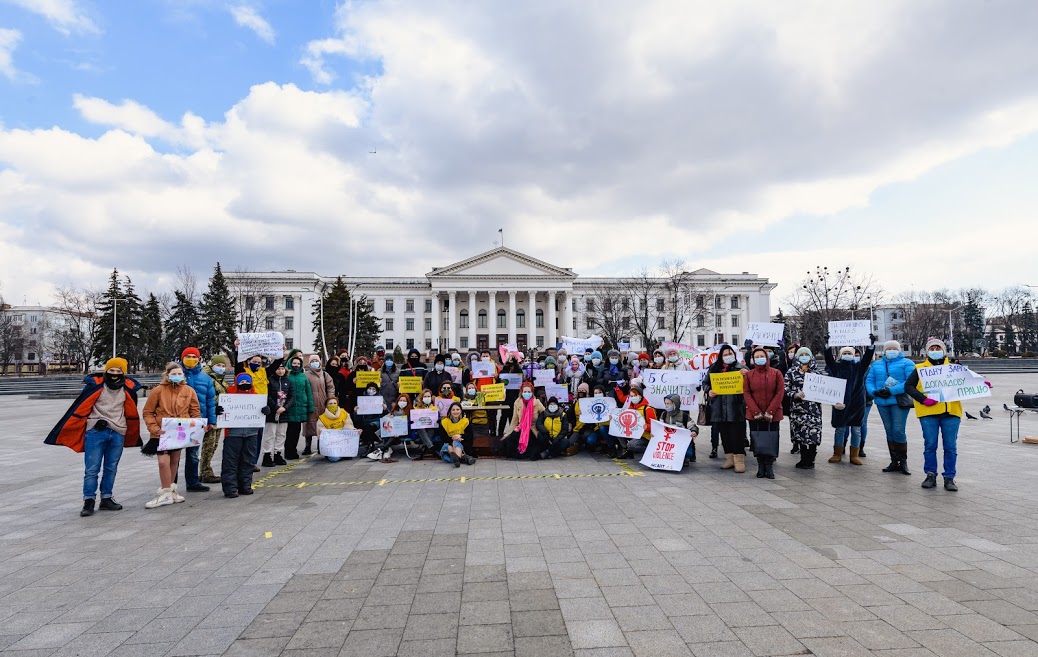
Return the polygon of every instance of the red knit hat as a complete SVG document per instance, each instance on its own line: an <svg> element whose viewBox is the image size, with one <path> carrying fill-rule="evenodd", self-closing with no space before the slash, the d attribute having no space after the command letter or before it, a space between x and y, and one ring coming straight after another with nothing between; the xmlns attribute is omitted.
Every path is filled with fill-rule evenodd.
<svg viewBox="0 0 1038 657"><path fill-rule="evenodd" d="M646 360L646 361L650 360L650 358L649 354L645 352L641 352L638 356L639 360Z"/></svg>
<svg viewBox="0 0 1038 657"><path fill-rule="evenodd" d="M200 353L197 348L192 346L193 347L188 347L183 350L181 356L181 360L188 356L193 356L200 360Z"/></svg>
<svg viewBox="0 0 1038 657"><path fill-rule="evenodd" d="M521 390L528 388L529 388L532 393L534 390L534 384L530 382L526 381L528 382L523 382L520 387Z"/></svg>

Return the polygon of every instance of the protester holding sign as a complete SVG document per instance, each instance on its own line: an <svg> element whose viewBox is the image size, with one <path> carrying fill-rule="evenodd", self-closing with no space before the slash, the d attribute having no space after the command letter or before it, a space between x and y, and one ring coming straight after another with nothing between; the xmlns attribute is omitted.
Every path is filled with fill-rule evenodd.
<svg viewBox="0 0 1038 657"><path fill-rule="evenodd" d="M361 431L360 441L362 449L369 450L367 457L372 460L379 460L390 459L392 451L388 446L384 448L379 444L379 436L380 420L388 408L384 401L379 394L379 385L371 381L365 388L362 396L358 397L357 404L352 410L356 420L355 427ZM369 401L361 402L362 398Z"/></svg>
<svg viewBox="0 0 1038 657"><path fill-rule="evenodd" d="M398 389L402 392L408 391L412 389L404 381L405 378L411 379L410 384L414 384L413 379L417 378L419 382L423 382L428 372L427 367L422 363L419 350L411 348L408 352L406 362L401 366L398 381ZM422 384L418 384L415 393L419 393L422 389Z"/></svg>
<svg viewBox="0 0 1038 657"><path fill-rule="evenodd" d="M628 381L626 368L620 362L620 352L614 349L610 349L607 354L607 360L597 374L598 378L597 383L601 384L608 391L613 391L619 401L618 391L623 394L626 394Z"/></svg>
<svg viewBox="0 0 1038 657"><path fill-rule="evenodd" d="M304 424L315 411L315 407L312 388L308 378L303 372L303 359L300 352L293 351L289 353L288 364L288 380L292 388L295 401L288 410L286 414L286 420L288 424L286 433L285 459L290 460L296 460L300 458L297 450L300 434Z"/></svg>
<svg viewBox="0 0 1038 657"><path fill-rule="evenodd" d="M910 375L915 372L915 364L904 356L899 341L891 340L884 343L884 353L882 358L872 363L868 371L865 383L867 393L873 396L876 408L880 415L884 426L891 462L883 471L888 472L901 472L906 475L910 475L907 463L908 457L906 427L908 414L913 405L913 400L905 392L905 384Z"/></svg>
<svg viewBox="0 0 1038 657"><path fill-rule="evenodd" d="M838 361L833 354L834 349L825 349L825 359L829 376L845 380L846 384L842 403L834 404L831 413L831 426L836 429L834 437L834 453L828 462L835 463L841 462L848 434L850 439L849 462L855 465L863 465L859 457L861 434L861 425L865 415L866 401L865 379L868 374L874 350L875 335L869 335L870 345L866 349L863 358L855 363L853 346L840 347Z"/></svg>
<svg viewBox="0 0 1038 657"><path fill-rule="evenodd" d="M699 428L695 420L688 412L681 409L681 396L677 394L667 395L664 401L663 413L658 416L662 423L688 429L691 433L693 439L686 450L683 461L683 467L687 467L689 463L696 461L696 455L694 439L698 436Z"/></svg>
<svg viewBox="0 0 1038 657"><path fill-rule="evenodd" d="M570 424L557 398L550 397L545 412L537 419L537 442L538 458L543 459L558 457L571 446L570 435Z"/></svg>
<svg viewBox="0 0 1038 657"><path fill-rule="evenodd" d="M321 433L325 430L337 430L346 429L351 430L355 429L352 419L348 413L339 406L337 397L331 396L326 400L325 409L318 417L317 422L317 433L319 443ZM352 457L343 457L326 455L326 459L330 462L337 462L343 458L348 459Z"/></svg>
<svg viewBox="0 0 1038 657"><path fill-rule="evenodd" d="M578 400L575 406L576 421L574 425L574 432L578 434L578 439L590 451L601 452L614 442L608 434L612 411L616 409L616 401L610 397L606 398L602 386L595 386L591 397L587 396L588 387L586 383L581 383L578 392Z"/></svg>
<svg viewBox="0 0 1038 657"><path fill-rule="evenodd" d="M256 436L262 429L244 427L226 429L223 442L221 469L221 485L225 498L236 498L240 495L252 495L253 464L256 460ZM227 388L227 394L236 395L255 395L251 374L241 373L236 376L234 385ZM263 412L269 412L268 408L264 405Z"/></svg>
<svg viewBox="0 0 1038 657"><path fill-rule="evenodd" d="M533 460L537 455L536 451L529 448L532 440L536 439L535 429L538 418L545 410L544 405L538 400L534 398L534 385L530 382L523 382L520 391L520 397L516 402L513 408L512 417L506 432L506 436L500 439L504 443L503 454L512 458Z"/></svg>
<svg viewBox="0 0 1038 657"><path fill-rule="evenodd" d="M604 382L599 380L602 378L601 373L603 371L602 356L599 351L594 350L585 361L585 373L583 379L589 386L602 385L607 394L612 394L612 389L606 386Z"/></svg>
<svg viewBox="0 0 1038 657"><path fill-rule="evenodd" d="M681 357L677 348L672 347L666 350L666 362L662 368L663 370L682 371L691 371L692 369L687 360L686 360Z"/></svg>
<svg viewBox="0 0 1038 657"><path fill-rule="evenodd" d="M239 358L245 356L245 361L237 363L234 371L236 375L242 372L248 372L253 380L253 388L257 394L266 395L268 388L268 381L276 369L283 364L288 352L284 343L284 337L281 336L280 352L273 348L269 357L260 351L246 352L242 346L241 337L235 339L235 347L239 354ZM258 462L258 456L261 450L262 436L262 431L258 439L256 451ZM254 473L258 471L258 467L254 467Z"/></svg>
<svg viewBox="0 0 1038 657"><path fill-rule="evenodd" d="M441 442L435 421L431 422L429 427L421 427L415 426L412 420L412 425L416 435L422 443L427 452L434 452L438 450L437 445ZM420 392L415 398L412 410L435 411L438 422L439 415L438 408L435 403L435 399L431 390L425 389Z"/></svg>
<svg viewBox="0 0 1038 657"><path fill-rule="evenodd" d="M622 399L624 408L636 410L642 415L645 421L644 429L641 434L625 442L622 438L612 436L618 444L620 449L616 457L630 459L644 452L651 437L651 422L656 419L656 413L645 398L643 385L639 382L633 382L630 386L630 395L625 397L621 391L616 392Z"/></svg>
<svg viewBox="0 0 1038 657"><path fill-rule="evenodd" d="M465 443L472 443L471 426L470 420L464 416L461 406L458 402L454 402L448 410L447 415L440 420L440 429L444 444L441 450L441 459L452 463L456 469L463 463L473 465L477 459L465 453Z"/></svg>
<svg viewBox="0 0 1038 657"><path fill-rule="evenodd" d="M148 396L142 415L149 434L149 441L141 448L144 455L157 455L160 483L157 497L145 504L145 508L151 509L184 501L183 497L178 494L173 483L173 478L178 469L181 449L159 451L159 440L162 435L162 420L166 418L201 418L202 416L196 393L187 383L181 363L170 362L165 367L162 381L151 392Z"/></svg>
<svg viewBox="0 0 1038 657"><path fill-rule="evenodd" d="M721 443L727 458L721 469L734 469L740 473L745 471L746 426L746 407L743 395L719 395L711 389L711 374L726 374L734 372L745 372L745 368L739 363L735 350L731 345L723 344L719 348L717 360L709 367L708 376L704 379L703 390L708 400L711 426L718 426Z"/></svg>
<svg viewBox="0 0 1038 657"><path fill-rule="evenodd" d="M287 375L287 369L284 363L279 363L268 381L267 390L267 404L266 423L263 433L262 446L263 456L262 467L270 467L286 465L283 453L288 428L287 411L292 407L294 400L294 391Z"/></svg>
<svg viewBox="0 0 1038 657"><path fill-rule="evenodd" d="M773 464L777 456L779 423L782 419L782 402L784 395L784 381L781 372L771 366L767 351L764 347L755 347L751 353L753 368L746 373L744 388L745 415L748 420L758 466L757 478L774 478Z"/></svg>
<svg viewBox="0 0 1038 657"><path fill-rule="evenodd" d="M806 400L804 390L805 375L817 373L816 358L808 347L800 347L794 352L796 365L788 368L785 375L785 395L788 405L792 439L802 458L794 467L801 469L813 469L822 434L822 412L820 403Z"/></svg>
<svg viewBox="0 0 1038 657"><path fill-rule="evenodd" d="M307 356L307 365L305 375L310 383L313 396L314 412L309 415L303 431L305 439L305 447L302 456L312 455L312 442L317 436L317 415L324 412L326 401L336 395L334 380L330 374L323 369L320 356L316 353Z"/></svg>

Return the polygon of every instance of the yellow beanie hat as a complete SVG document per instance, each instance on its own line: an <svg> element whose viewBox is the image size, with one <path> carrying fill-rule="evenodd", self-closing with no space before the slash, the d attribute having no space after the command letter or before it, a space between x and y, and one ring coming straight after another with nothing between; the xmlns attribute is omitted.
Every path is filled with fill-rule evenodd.
<svg viewBox="0 0 1038 657"><path fill-rule="evenodd" d="M128 371L128 363L126 359L117 357L114 357L105 362L104 371L114 368L119 368L125 375Z"/></svg>

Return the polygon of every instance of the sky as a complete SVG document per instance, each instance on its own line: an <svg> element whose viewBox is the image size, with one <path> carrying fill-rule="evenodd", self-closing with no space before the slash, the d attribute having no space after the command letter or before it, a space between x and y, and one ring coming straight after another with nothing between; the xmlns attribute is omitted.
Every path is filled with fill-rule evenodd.
<svg viewBox="0 0 1038 657"><path fill-rule="evenodd" d="M585 275L623 275L676 258L724 273L755 272L774 281L773 311L814 266L849 267L873 277L888 297L903 290L1038 284L1034 253L1038 203L1038 3L1028 0L707 1L691 0L512 1L152 0L114 3L90 0L0 0L0 294L10 303L48 303L56 285L103 286L113 266L132 277L138 289L164 292L181 266L205 279L217 260L227 269L316 271L321 274L418 275L494 247L501 227L507 246Z"/></svg>

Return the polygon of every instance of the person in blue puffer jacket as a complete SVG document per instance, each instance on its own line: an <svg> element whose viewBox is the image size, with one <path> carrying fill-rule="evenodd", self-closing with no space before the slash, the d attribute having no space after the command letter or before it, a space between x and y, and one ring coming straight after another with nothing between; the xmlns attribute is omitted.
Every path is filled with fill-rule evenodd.
<svg viewBox="0 0 1038 657"><path fill-rule="evenodd" d="M185 376L185 382L195 391L203 419L207 420L206 432L215 429L217 424L217 402L216 389L212 378L202 370L200 352L196 347L190 346L182 350L181 359ZM200 446L186 448L186 457L184 461L184 472L188 491L195 492L207 492L211 489L201 483L199 476Z"/></svg>
<svg viewBox="0 0 1038 657"><path fill-rule="evenodd" d="M888 472L900 472L906 475L910 474L907 463L907 446L906 425L909 412L913 404L911 399L905 397L905 384L909 377L915 370L915 364L903 354L900 343L895 340L889 340L884 345L883 356L871 365L866 378L866 392L874 398L875 406L881 417L884 426L891 462L883 471ZM898 395L904 400L899 404Z"/></svg>

